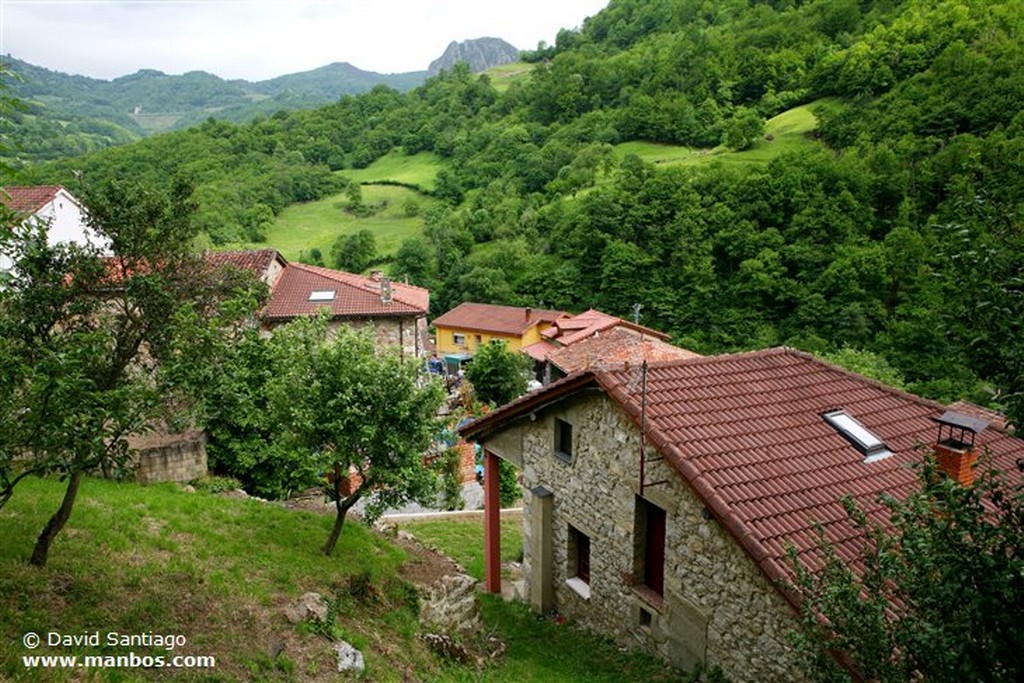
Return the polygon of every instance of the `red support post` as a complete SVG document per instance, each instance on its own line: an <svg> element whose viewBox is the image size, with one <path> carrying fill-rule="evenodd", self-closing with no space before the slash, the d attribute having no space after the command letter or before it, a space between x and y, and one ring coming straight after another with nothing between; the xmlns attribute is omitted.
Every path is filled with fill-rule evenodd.
<svg viewBox="0 0 1024 683"><path fill-rule="evenodd" d="M500 527L500 513L499 460L497 456L484 449L484 503L485 569L485 588L488 593L497 594L501 593Z"/></svg>

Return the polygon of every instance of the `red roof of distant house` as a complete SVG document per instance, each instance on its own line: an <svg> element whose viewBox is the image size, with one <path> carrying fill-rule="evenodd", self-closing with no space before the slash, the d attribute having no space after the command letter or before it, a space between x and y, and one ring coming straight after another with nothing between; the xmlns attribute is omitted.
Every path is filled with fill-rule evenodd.
<svg viewBox="0 0 1024 683"><path fill-rule="evenodd" d="M466 302L445 313L433 321L433 326L509 335L520 336L534 326L541 323L550 323L567 315L564 311L535 309L530 308L494 305Z"/></svg>
<svg viewBox="0 0 1024 683"><path fill-rule="evenodd" d="M265 320L278 322L313 314L324 308L328 309L334 317L362 317L417 316L426 315L429 307L429 290L391 281L391 303L382 302L382 280L305 264L291 263L287 266L274 287L264 313ZM313 292L333 292L333 298L322 300L309 300Z"/></svg>
<svg viewBox="0 0 1024 683"><path fill-rule="evenodd" d="M528 355L536 361L543 362L547 360L550 354L560 348L546 341L542 340L519 349L524 353Z"/></svg>
<svg viewBox="0 0 1024 683"><path fill-rule="evenodd" d="M216 267L231 265L243 270L247 270L261 276L266 272L275 260L280 259L283 263L288 264L275 249L267 248L268 249L210 252L206 253L206 259L209 264Z"/></svg>
<svg viewBox="0 0 1024 683"><path fill-rule="evenodd" d="M616 366L628 363L639 364L645 360L649 362L676 360L700 357L700 354L668 344L660 339L615 327L577 341L570 346L552 347L544 357L567 374L584 369Z"/></svg>
<svg viewBox="0 0 1024 683"><path fill-rule="evenodd" d="M58 185L49 185L45 186L5 186L0 193L0 201L16 212L31 214L35 213L54 198L63 187Z"/></svg>
<svg viewBox="0 0 1024 683"><path fill-rule="evenodd" d="M918 445L935 443L938 429L932 419L945 411L942 405L886 386L788 348L650 364L646 380L646 419L648 443L665 457L718 520L772 580L792 579L785 546L792 543L805 565L820 566L814 524L818 520L844 560L856 559L863 535L851 525L839 500L849 493L874 521L888 525L887 511L876 499L883 492L900 498L916 488L918 480L910 465L923 459ZM639 426L641 416L641 367L578 372L514 401L460 429L465 437L479 436L502 426L505 422L588 386L599 385ZM839 407L884 441L893 456L865 464L864 455L823 419L822 414ZM978 435L977 450L994 454L995 466L1019 480L1015 460L1024 456L1024 442L994 424Z"/></svg>
<svg viewBox="0 0 1024 683"><path fill-rule="evenodd" d="M554 322L552 326L542 331L543 336L563 346L568 346L599 333L618 327L626 328L663 341L668 340L671 336L647 327L632 323L594 309L590 309L584 312L574 316L562 318Z"/></svg>

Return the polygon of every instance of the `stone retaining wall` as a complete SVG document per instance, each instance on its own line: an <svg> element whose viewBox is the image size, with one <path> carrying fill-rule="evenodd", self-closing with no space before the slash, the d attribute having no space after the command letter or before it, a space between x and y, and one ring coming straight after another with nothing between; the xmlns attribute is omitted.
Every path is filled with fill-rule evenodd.
<svg viewBox="0 0 1024 683"><path fill-rule="evenodd" d="M207 454L205 448L206 438L203 432L194 430L177 434L162 433L130 438L129 442L138 452L135 461L136 480L143 483L162 482L187 482L207 475Z"/></svg>

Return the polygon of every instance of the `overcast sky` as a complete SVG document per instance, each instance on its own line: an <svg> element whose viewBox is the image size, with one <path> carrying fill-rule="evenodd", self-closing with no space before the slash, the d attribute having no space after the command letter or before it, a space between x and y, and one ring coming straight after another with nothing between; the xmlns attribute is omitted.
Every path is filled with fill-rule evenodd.
<svg viewBox="0 0 1024 683"><path fill-rule="evenodd" d="M552 44L559 29L579 27L585 18L600 11L609 0L26 0L0 0L0 53L54 70L109 80L148 67L172 74L201 69L225 78L242 78L254 81L312 69L335 62L348 62L361 69L385 74L425 70L430 62L440 56L450 42L489 36L501 38L520 49L533 49L541 39Z"/></svg>

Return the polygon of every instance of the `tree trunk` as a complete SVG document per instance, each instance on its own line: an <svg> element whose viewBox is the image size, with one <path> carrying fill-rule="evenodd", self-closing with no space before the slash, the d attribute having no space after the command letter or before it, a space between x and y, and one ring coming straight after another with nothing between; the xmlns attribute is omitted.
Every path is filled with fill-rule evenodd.
<svg viewBox="0 0 1024 683"><path fill-rule="evenodd" d="M49 548L70 517L77 494L82 475L80 471L75 471L70 476L64 497L59 508L49 520L38 538L30 559L30 564L41 567L46 565Z"/></svg>
<svg viewBox="0 0 1024 683"><path fill-rule="evenodd" d="M336 518L331 532L322 550L325 555L331 556L341 533L348 510L361 498L365 486L365 482L354 492L345 498L341 494L341 468L336 465L334 480L334 499L336 510Z"/></svg>

